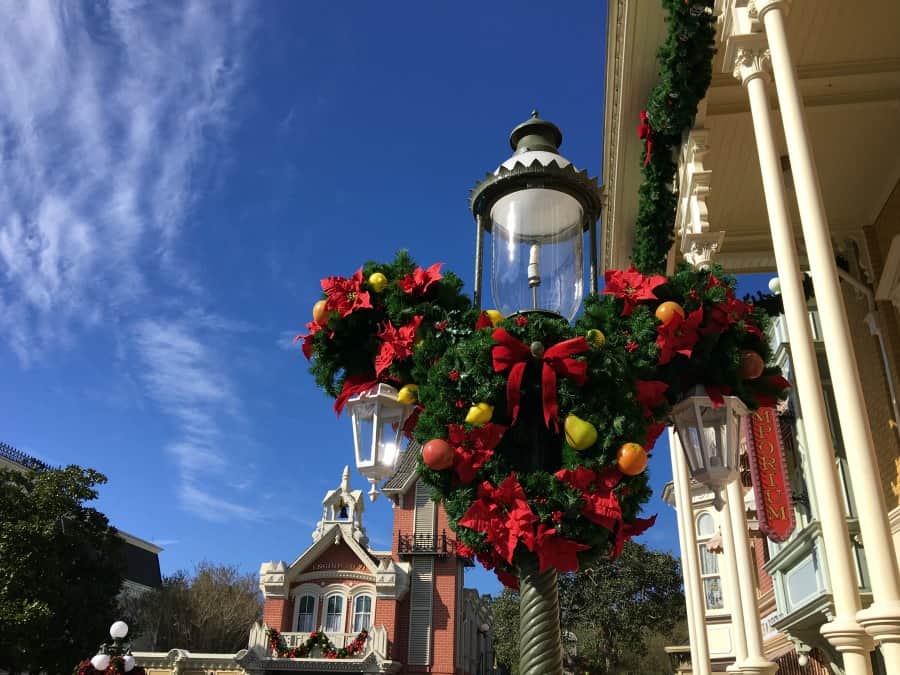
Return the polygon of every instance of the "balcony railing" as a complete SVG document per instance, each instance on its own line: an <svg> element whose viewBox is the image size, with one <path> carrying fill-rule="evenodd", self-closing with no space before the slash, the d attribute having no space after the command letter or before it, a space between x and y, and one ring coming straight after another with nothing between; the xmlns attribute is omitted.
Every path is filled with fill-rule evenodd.
<svg viewBox="0 0 900 675"><path fill-rule="evenodd" d="M402 533L398 534L398 553L402 555L433 555L444 557L453 550L453 544L451 539L447 537L446 530L438 534L428 535L424 534Z"/></svg>
<svg viewBox="0 0 900 675"><path fill-rule="evenodd" d="M310 632L285 632L281 634L287 648L292 648L297 647L306 643L310 636ZM334 646L339 649L350 645L359 633L344 633L326 632L325 634ZM364 657L371 649L371 634L366 638L366 643L361 653L359 654L359 658ZM309 657L314 658L322 656L317 648L314 647Z"/></svg>

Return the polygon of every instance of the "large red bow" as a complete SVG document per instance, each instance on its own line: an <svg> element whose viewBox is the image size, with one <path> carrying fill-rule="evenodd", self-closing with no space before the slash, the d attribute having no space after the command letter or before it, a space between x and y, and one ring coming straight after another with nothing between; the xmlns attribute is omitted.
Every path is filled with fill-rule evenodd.
<svg viewBox="0 0 900 675"><path fill-rule="evenodd" d="M512 424L516 422L520 406L521 385L527 363L533 357L543 362L541 383L544 419L547 426L558 432L557 374L570 378L580 386L587 381L587 362L576 360L571 356L589 351L590 347L585 338L580 336L556 344L546 349L541 357L533 355L531 348L511 335L501 327L493 332L492 337L498 344L493 347L492 353L494 370L498 373L510 368L507 385L507 408Z"/></svg>

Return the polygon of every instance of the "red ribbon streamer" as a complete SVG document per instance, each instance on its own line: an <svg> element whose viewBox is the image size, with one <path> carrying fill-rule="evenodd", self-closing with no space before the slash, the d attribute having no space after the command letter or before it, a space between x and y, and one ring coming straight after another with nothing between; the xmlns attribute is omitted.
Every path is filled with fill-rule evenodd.
<svg viewBox="0 0 900 675"><path fill-rule="evenodd" d="M585 338L581 336L558 343L546 349L539 359L533 355L530 347L514 337L502 328L497 328L491 336L498 344L493 347L492 353L494 370L499 373L510 368L507 384L507 409L513 424L516 420L520 409L521 385L528 360L534 358L543 362L541 383L542 387L542 399L545 423L550 429L552 419L554 432L558 430L557 374L571 379L580 386L587 381L587 362L570 358L577 354L589 351L590 347Z"/></svg>
<svg viewBox="0 0 900 675"><path fill-rule="evenodd" d="M347 401L354 395L362 393L370 389L378 384L378 380L371 377L371 375L350 375L345 380L340 395L335 399L334 409L339 417Z"/></svg>

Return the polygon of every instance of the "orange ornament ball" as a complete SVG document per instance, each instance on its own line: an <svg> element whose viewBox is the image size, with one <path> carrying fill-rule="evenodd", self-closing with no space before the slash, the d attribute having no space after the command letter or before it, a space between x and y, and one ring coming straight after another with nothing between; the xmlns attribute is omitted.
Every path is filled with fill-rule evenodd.
<svg viewBox="0 0 900 675"><path fill-rule="evenodd" d="M741 354L740 374L743 379L751 380L759 378L763 373L765 368L765 364L762 358L757 352L750 350L743 350Z"/></svg>
<svg viewBox="0 0 900 675"><path fill-rule="evenodd" d="M327 323L328 313L326 306L327 304L326 300L320 300L314 304L312 312L313 320L318 324L323 326Z"/></svg>
<svg viewBox="0 0 900 675"><path fill-rule="evenodd" d="M682 306L675 302L671 301L667 301L660 304L657 308L655 314L656 318L663 323L666 323L672 319L676 314L683 318L685 317L685 312Z"/></svg>
<svg viewBox="0 0 900 675"><path fill-rule="evenodd" d="M617 466L620 472L629 476L635 476L643 472L646 468L648 460L648 456L645 450L639 443L629 442L622 445L618 451L617 456Z"/></svg>
<svg viewBox="0 0 900 675"><path fill-rule="evenodd" d="M452 466L454 454L453 447L446 441L442 439L433 439L425 444L423 448L423 460L426 466L436 471L448 469Z"/></svg>

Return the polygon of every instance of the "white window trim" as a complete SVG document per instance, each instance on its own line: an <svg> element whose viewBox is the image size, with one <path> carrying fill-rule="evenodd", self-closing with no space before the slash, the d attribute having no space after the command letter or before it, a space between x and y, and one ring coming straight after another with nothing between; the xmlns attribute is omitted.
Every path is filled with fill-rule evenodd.
<svg viewBox="0 0 900 675"><path fill-rule="evenodd" d="M305 596L309 596L313 597L313 627L311 632L318 629L316 622L319 606L319 598L321 591L321 587L311 584L304 584L291 590L291 595L293 599L293 620L292 624L293 632L306 632L300 631L298 626L299 616L300 599Z"/></svg>
<svg viewBox="0 0 900 675"><path fill-rule="evenodd" d="M374 627L375 613L375 593L362 591L353 595L350 600L352 610L350 616L349 633L358 633L361 629L369 630ZM368 598L370 602L369 619L369 625L364 626L358 630L355 625L357 613L356 606L356 602L363 597Z"/></svg>
<svg viewBox="0 0 900 675"><path fill-rule="evenodd" d="M700 574L700 589L703 599L705 615L712 616L727 614L729 610L725 590L722 567L716 553L709 553L716 561L717 572L707 574L703 573L701 547L706 546L708 542L716 533L716 517L708 511L704 510L698 513L694 519L694 523L697 546L698 566ZM705 580L718 578L722 601L722 608L708 608L706 600L706 589ZM705 516L711 517L713 524L713 533L700 535L700 520Z"/></svg>
<svg viewBox="0 0 900 675"><path fill-rule="evenodd" d="M342 634L346 632L346 624L348 601L348 596L346 587L339 590L325 591L322 602L323 602L322 625L323 629L326 633L337 634ZM331 597L340 597L342 601L341 606L341 613L339 625L340 629L336 631L331 631L327 630L328 620L328 604Z"/></svg>

